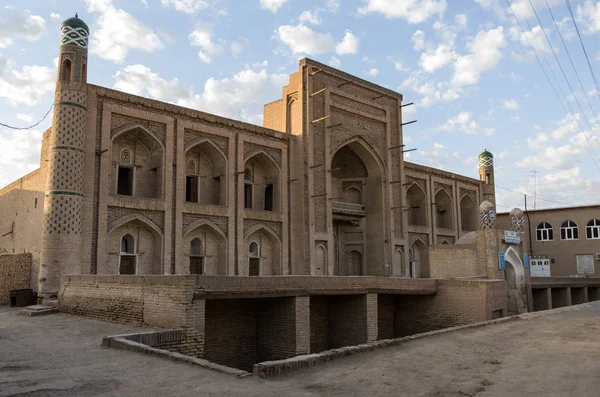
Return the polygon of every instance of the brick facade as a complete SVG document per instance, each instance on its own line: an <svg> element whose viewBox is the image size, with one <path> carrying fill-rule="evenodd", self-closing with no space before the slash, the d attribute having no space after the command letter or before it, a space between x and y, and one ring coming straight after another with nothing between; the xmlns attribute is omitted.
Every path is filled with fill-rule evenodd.
<svg viewBox="0 0 600 397"><path fill-rule="evenodd" d="M30 278L32 263L32 254L27 253L25 254L0 254L0 305L6 305L10 303L9 298L9 294L11 290L24 289L30 288Z"/></svg>

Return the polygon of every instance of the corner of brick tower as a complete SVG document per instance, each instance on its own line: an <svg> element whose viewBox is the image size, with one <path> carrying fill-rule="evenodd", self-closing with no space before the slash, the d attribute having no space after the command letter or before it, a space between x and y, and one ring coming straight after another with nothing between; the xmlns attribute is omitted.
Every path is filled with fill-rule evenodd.
<svg viewBox="0 0 600 397"><path fill-rule="evenodd" d="M87 69L89 28L77 15L62 22L58 72L54 103L53 119L48 154L48 170L45 190L41 256L38 281L38 295L43 298L54 298L58 294L61 274L80 274L81 252L81 222L82 216L85 145L85 136L87 121Z"/></svg>

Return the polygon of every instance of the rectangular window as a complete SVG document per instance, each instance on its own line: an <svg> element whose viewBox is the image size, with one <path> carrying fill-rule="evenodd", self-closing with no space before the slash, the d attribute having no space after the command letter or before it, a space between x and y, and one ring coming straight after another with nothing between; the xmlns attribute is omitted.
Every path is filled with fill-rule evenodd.
<svg viewBox="0 0 600 397"><path fill-rule="evenodd" d="M253 199L252 201L253 188L252 184L248 183L247 182L244 186L244 208L248 209L252 209Z"/></svg>
<svg viewBox="0 0 600 397"><path fill-rule="evenodd" d="M274 193L273 184L268 184L270 185L266 185L265 189L264 208L265 211L273 211L273 206L274 196L273 198Z"/></svg>
<svg viewBox="0 0 600 397"><path fill-rule="evenodd" d="M192 202L197 203L198 201L198 177L196 176L186 176L186 202Z"/></svg>
<svg viewBox="0 0 600 397"><path fill-rule="evenodd" d="M249 276L259 276L260 274L260 258L250 258L249 261Z"/></svg>
<svg viewBox="0 0 600 397"><path fill-rule="evenodd" d="M130 255L121 255L120 258L119 274L122 275L133 275L135 274L136 262L136 256Z"/></svg>
<svg viewBox="0 0 600 397"><path fill-rule="evenodd" d="M190 256L190 274L201 275L205 274L204 269L204 257L198 256Z"/></svg>
<svg viewBox="0 0 600 397"><path fill-rule="evenodd" d="M118 177L117 190L117 194L122 195L126 195L131 196L133 193L133 168L118 166Z"/></svg>
<svg viewBox="0 0 600 397"><path fill-rule="evenodd" d="M594 274L594 254L585 254L583 255L576 255L577 271L580 274Z"/></svg>

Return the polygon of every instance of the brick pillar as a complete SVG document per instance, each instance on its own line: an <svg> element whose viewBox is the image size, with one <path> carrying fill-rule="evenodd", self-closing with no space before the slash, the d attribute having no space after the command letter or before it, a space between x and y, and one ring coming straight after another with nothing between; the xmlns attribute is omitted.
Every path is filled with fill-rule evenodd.
<svg viewBox="0 0 600 397"><path fill-rule="evenodd" d="M205 316L206 300L196 300L189 305L186 314L186 323L187 327L186 342L194 348L197 357L203 358L205 349Z"/></svg>
<svg viewBox="0 0 600 397"><path fill-rule="evenodd" d="M378 339L378 295L374 293L370 293L365 295L365 315L367 334L367 342L374 341Z"/></svg>
<svg viewBox="0 0 600 397"><path fill-rule="evenodd" d="M310 296L299 296L294 298L295 322L295 350L297 355L308 354L310 351Z"/></svg>

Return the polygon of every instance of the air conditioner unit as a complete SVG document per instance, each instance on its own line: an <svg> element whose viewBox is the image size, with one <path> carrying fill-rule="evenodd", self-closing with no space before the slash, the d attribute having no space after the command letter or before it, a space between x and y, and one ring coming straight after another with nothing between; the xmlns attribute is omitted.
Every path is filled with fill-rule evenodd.
<svg viewBox="0 0 600 397"><path fill-rule="evenodd" d="M600 253L596 253L596 260L600 261Z"/></svg>

